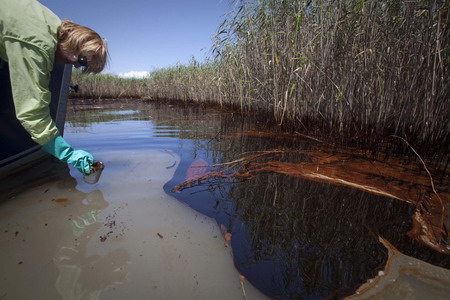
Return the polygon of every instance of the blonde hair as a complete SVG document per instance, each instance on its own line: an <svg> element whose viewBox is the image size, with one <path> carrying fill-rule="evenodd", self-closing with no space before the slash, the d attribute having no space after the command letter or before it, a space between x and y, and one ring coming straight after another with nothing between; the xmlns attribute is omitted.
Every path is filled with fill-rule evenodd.
<svg viewBox="0 0 450 300"><path fill-rule="evenodd" d="M91 56L86 71L84 72L91 73L98 73L103 70L107 63L108 53L106 45L106 40L100 37L100 35L88 27L82 26L67 20L63 20L58 33L58 45L64 50L77 55Z"/></svg>

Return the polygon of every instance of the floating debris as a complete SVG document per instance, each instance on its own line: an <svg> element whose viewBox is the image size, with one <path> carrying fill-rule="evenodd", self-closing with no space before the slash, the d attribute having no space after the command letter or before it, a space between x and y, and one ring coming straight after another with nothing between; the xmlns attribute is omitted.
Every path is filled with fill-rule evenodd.
<svg viewBox="0 0 450 300"><path fill-rule="evenodd" d="M52 199L53 202L61 203L66 202L69 200L66 198L58 198L56 199Z"/></svg>
<svg viewBox="0 0 450 300"><path fill-rule="evenodd" d="M112 214L107 216L104 223L103 224L108 230L108 232L104 234L99 237L101 242L105 242L108 238L116 232L116 233L115 237L118 238L118 237L123 235L125 231L125 226L123 222L116 223L116 219L117 215L119 209L123 209L123 205L113 210ZM129 204L125 204L126 207ZM118 234L117 231L118 231L120 232Z"/></svg>

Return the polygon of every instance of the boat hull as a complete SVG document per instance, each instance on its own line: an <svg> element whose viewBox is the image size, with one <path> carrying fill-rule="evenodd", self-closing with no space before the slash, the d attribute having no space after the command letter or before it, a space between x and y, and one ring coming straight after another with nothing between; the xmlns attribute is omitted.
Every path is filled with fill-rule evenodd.
<svg viewBox="0 0 450 300"><path fill-rule="evenodd" d="M0 69L0 169L0 178L8 175L29 165L48 154L41 149L41 146L34 142L26 130L22 126L16 118L10 83L8 66L5 62ZM69 88L71 77L72 65L55 64L52 73L49 87L52 95L51 99L50 110L51 117L55 122L58 129L62 135L64 131L64 126Z"/></svg>

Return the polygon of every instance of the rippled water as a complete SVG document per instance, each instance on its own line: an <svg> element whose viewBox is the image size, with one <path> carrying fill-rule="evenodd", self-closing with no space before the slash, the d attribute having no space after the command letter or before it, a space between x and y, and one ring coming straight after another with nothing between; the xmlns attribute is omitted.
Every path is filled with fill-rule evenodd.
<svg viewBox="0 0 450 300"><path fill-rule="evenodd" d="M54 295L74 296L82 292L105 297L118 297L128 292L137 297L151 295L155 298L179 298L181 294L157 292L171 285L167 282L183 280L187 284L182 290L186 296L207 299L214 290L224 298L265 298L250 287L249 282L268 297L283 299L309 299L340 298L354 294L363 283L375 298L382 293L402 297L410 293L444 299L450 290L450 260L447 256L408 236L412 225L416 202L404 190L425 193L426 189L415 169L393 168L394 162L369 162L376 171L365 171L365 160L354 153L344 158L325 145L300 136L290 136L272 132L250 117L217 110L164 104L118 101L113 103L91 102L72 104L69 108L64 136L74 147L87 150L107 165L99 183L93 186L85 184L77 172L55 162L46 161L33 168L41 180L25 187L18 181L2 182L5 198L0 221L3 231L1 252L14 275L4 277L0 298L7 282L23 280L28 276L19 271L30 263L19 250L34 245L45 248L40 257L48 268L49 285L56 281ZM263 152L269 153L253 161L243 161L224 172L225 164ZM144 271L137 258L146 257L154 249L159 249L144 263L156 271ZM445 201L448 190L443 183L437 187ZM45 240L33 239L36 225ZM188 188L176 190L177 185L189 179ZM214 176L207 172L220 170L227 176ZM49 215L57 224L41 224ZM12 197L20 198L22 204L17 207ZM154 288L143 287L143 277ZM200 265L195 254L206 259ZM247 176L230 176L237 171ZM192 260L180 260L187 255L192 255ZM217 286L237 293L222 292ZM46 234L58 237L58 241L48 238ZM186 261L196 262L198 270ZM369 286L374 281L379 282L378 287ZM111 270L105 272L105 265L111 265ZM99 277L93 284L88 278ZM164 249L160 242L170 243ZM388 244L380 242L380 237L387 240ZM418 180L406 179L405 174ZM159 210L166 205L172 209ZM104 279L99 274L109 274ZM25 231L27 237L20 240ZM13 243L13 248L4 247Z"/></svg>

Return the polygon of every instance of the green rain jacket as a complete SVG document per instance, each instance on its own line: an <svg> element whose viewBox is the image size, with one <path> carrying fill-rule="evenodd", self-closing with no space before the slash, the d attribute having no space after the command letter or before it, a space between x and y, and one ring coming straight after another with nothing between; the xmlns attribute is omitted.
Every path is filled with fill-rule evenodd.
<svg viewBox="0 0 450 300"><path fill-rule="evenodd" d="M35 0L0 0L0 58L7 62L9 66L11 84L17 119L29 133L34 141L42 145L59 135L58 130L50 116L49 107L51 96L49 89L50 73L53 68L55 53L57 46L57 34L61 21L55 14Z"/></svg>

